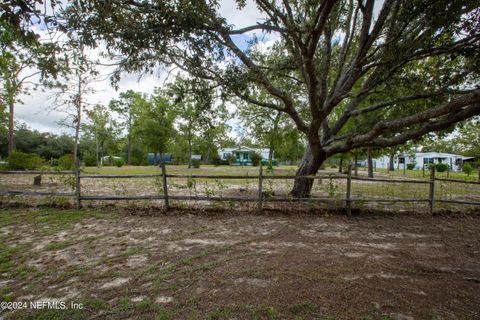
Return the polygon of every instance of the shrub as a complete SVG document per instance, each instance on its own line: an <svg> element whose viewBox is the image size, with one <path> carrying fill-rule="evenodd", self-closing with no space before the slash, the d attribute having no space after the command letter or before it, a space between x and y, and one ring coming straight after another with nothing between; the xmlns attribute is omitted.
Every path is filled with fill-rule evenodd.
<svg viewBox="0 0 480 320"><path fill-rule="evenodd" d="M261 160L262 160L262 156L259 154L254 152L254 153L251 154L251 161L253 166L257 166L259 165Z"/></svg>
<svg viewBox="0 0 480 320"><path fill-rule="evenodd" d="M72 154L67 154L65 155L64 155L58 159L58 169L61 170L72 170L75 168L73 156Z"/></svg>
<svg viewBox="0 0 480 320"><path fill-rule="evenodd" d="M114 160L113 161L113 165L115 165L117 167L122 167L124 164L124 160L122 159L116 159Z"/></svg>
<svg viewBox="0 0 480 320"><path fill-rule="evenodd" d="M43 162L42 158L40 158L37 154L20 152L14 150L8 158L8 166L7 166L9 170L33 170L38 169L42 166Z"/></svg>
<svg viewBox="0 0 480 320"><path fill-rule="evenodd" d="M230 165L234 164L236 160L235 156L231 155L229 155L226 160L228 165Z"/></svg>
<svg viewBox="0 0 480 320"><path fill-rule="evenodd" d="M406 165L408 171L409 170L413 170L415 169L415 165L417 164L414 163L410 163Z"/></svg>
<svg viewBox="0 0 480 320"><path fill-rule="evenodd" d="M85 166L97 166L97 160L95 155L91 155L89 154L84 156L83 160L85 164Z"/></svg>
<svg viewBox="0 0 480 320"><path fill-rule="evenodd" d="M194 159L192 161L192 166L195 168L200 168L200 160Z"/></svg>
<svg viewBox="0 0 480 320"><path fill-rule="evenodd" d="M462 169L463 172L467 174L468 177L472 172L473 170L473 168L470 163L464 163Z"/></svg>
<svg viewBox="0 0 480 320"><path fill-rule="evenodd" d="M448 169L449 168L447 164L441 163L437 164L436 163L436 168L437 172L446 172Z"/></svg>
<svg viewBox="0 0 480 320"><path fill-rule="evenodd" d="M222 164L223 161L222 160L218 155L219 154L214 154L212 158L212 163L214 166L218 166Z"/></svg>

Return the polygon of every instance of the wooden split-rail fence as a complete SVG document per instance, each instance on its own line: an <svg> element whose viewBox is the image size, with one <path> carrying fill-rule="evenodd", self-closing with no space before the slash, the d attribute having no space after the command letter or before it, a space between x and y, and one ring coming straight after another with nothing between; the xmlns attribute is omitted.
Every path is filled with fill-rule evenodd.
<svg viewBox="0 0 480 320"><path fill-rule="evenodd" d="M344 202L347 214L351 215L352 207L355 201L384 203L393 202L404 202L408 203L421 202L428 203L429 211L433 215L435 202L480 206L480 202L449 199L435 199L435 192L436 181L480 185L480 172L478 182L435 177L435 167L431 168L429 180L411 179L383 179L352 176L352 165L348 166L347 175L329 175L301 176L289 175L267 176L263 174L263 167L259 166L259 176L229 175L201 175L167 174L165 166L161 164L161 174L137 174L115 175L81 174L79 167L75 170L65 171L0 171L0 174L65 175L75 175L75 192L49 192L19 191L9 190L0 192L0 195L45 196L65 196L74 198L76 208L80 210L82 201L107 200L164 200L165 206L170 208L170 200L215 201L257 202L257 210L261 212L264 202L336 202L340 200L326 197L295 198L291 197L266 197L263 191L263 181L269 179L346 179L346 189L345 198L340 201ZM168 178L231 179L258 179L258 197L251 197L196 196L169 195L168 188ZM163 194L153 195L135 195L129 196L107 195L82 195L81 188L81 179L87 178L92 179L158 178L162 177ZM376 183L400 183L429 185L428 198L399 198L391 199L373 198L369 199L352 197L352 180L361 180Z"/></svg>

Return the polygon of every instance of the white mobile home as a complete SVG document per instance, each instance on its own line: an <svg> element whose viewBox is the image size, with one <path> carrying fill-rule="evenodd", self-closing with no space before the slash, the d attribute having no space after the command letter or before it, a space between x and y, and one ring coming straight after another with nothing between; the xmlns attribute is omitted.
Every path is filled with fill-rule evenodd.
<svg viewBox="0 0 480 320"><path fill-rule="evenodd" d="M397 168L402 169L409 164L415 164L414 170L421 170L424 166L426 167L430 164L434 164L443 163L448 165L450 171L460 171L464 160L469 158L461 155L452 154L448 153L430 152L424 153L415 153L412 155L405 154L401 154L395 155L394 160L394 168L397 169ZM386 155L374 159L376 168L389 168L390 157Z"/></svg>

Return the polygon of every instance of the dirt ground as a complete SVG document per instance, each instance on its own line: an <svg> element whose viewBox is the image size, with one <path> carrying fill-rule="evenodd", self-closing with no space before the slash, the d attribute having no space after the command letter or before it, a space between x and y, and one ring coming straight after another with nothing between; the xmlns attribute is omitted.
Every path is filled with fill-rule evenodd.
<svg viewBox="0 0 480 320"><path fill-rule="evenodd" d="M168 214L152 210L147 213L102 209L67 210L26 208L7 209L0 211L0 292L2 301L61 301L82 303L83 309L3 310L0 317L6 319L398 319L480 319L480 215L449 215L432 217L409 215L373 215L348 218L339 215L269 212L260 215L238 212L210 212L195 210L172 210Z"/></svg>

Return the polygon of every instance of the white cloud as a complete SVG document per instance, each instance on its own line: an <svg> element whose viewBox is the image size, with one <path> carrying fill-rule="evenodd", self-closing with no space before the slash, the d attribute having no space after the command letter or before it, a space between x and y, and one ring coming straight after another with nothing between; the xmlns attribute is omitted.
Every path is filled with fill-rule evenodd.
<svg viewBox="0 0 480 320"><path fill-rule="evenodd" d="M223 0L220 7L219 11L222 16L226 19L228 23L233 25L237 28L241 28L253 25L257 23L262 21L262 14L257 8L253 0L248 0L245 7L241 10L238 9L236 4L234 0Z"/></svg>

